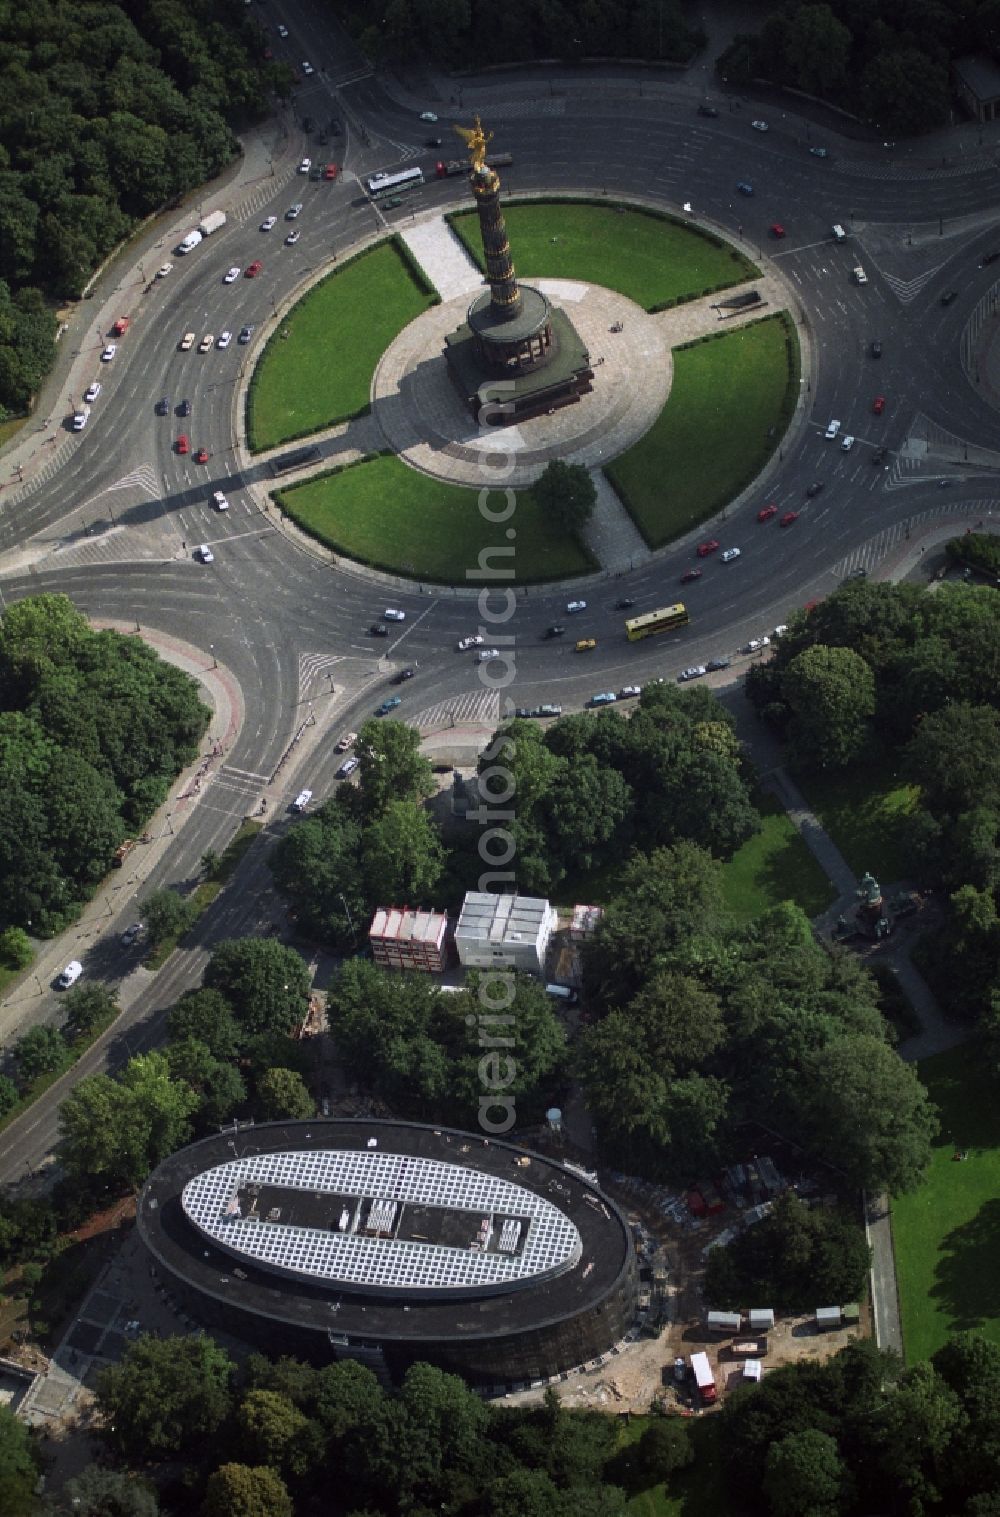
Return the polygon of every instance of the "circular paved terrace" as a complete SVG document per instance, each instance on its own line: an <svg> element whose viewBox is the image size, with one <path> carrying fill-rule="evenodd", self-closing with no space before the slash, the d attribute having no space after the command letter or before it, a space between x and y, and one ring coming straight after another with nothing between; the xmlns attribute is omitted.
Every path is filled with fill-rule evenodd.
<svg viewBox="0 0 1000 1517"><path fill-rule="evenodd" d="M624 297L599 286L524 276L568 315L590 355L595 377L593 391L573 404L507 428L476 427L453 387L444 355L444 336L464 322L470 299L463 295L432 308L410 324L382 355L372 386L372 413L385 444L414 468L450 483L481 488L493 470L503 485L522 486L534 480L552 458L592 466L604 464L637 441L655 421L669 394L673 364L664 324ZM610 331L621 322L622 331Z"/></svg>

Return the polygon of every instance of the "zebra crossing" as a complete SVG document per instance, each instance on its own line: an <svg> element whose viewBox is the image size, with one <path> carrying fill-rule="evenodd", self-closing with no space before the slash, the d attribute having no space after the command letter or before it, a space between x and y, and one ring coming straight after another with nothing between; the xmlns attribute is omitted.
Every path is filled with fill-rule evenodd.
<svg viewBox="0 0 1000 1517"><path fill-rule="evenodd" d="M987 498L971 501L967 498L926 509L884 529L866 543L858 545L834 565L831 571L839 580L863 570L867 574L871 574L893 549L924 527L938 523L950 516L968 517L977 514L985 522L995 513L1000 523L1000 498Z"/></svg>
<svg viewBox="0 0 1000 1517"><path fill-rule="evenodd" d="M483 724L497 725L500 715L500 692L496 690L480 689L447 698L416 713L410 719L412 724L423 730L448 728L463 725Z"/></svg>

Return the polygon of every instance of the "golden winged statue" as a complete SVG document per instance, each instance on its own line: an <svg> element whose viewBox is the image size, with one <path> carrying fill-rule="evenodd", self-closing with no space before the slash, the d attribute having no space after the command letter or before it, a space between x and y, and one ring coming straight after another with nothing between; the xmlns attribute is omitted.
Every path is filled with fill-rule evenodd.
<svg viewBox="0 0 1000 1517"><path fill-rule="evenodd" d="M454 125L453 130L466 142L471 166L475 170L482 169L485 163L487 147L493 136L493 132L485 133L478 115L474 119L474 125L470 128Z"/></svg>

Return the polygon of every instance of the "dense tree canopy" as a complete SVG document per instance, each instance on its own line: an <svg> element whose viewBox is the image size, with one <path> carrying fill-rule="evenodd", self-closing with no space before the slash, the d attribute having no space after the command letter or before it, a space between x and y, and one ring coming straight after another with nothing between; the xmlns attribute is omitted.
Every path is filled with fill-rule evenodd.
<svg viewBox="0 0 1000 1517"><path fill-rule="evenodd" d="M497 1036L478 998L479 975L470 974L465 994L446 994L422 976L389 976L364 961L350 960L344 965L328 993L328 1020L340 1057L361 1085L386 1101L395 1112L461 1125L476 1125L484 1088L483 1060L493 1058L486 1071L499 1090L502 1075L511 1074L501 1087L512 1098L521 1121L539 1117L560 1091L565 1053L565 1035L550 1000L536 980L518 976L513 1000L501 1013L510 1017L517 1034L510 1048L485 1040ZM485 985L488 997L496 991Z"/></svg>
<svg viewBox="0 0 1000 1517"><path fill-rule="evenodd" d="M145 821L165 796L177 772L193 757L208 718L193 679L164 662L141 640L108 631L94 632L66 597L49 595L18 602L0 617L0 843L0 896L3 920L45 934L63 927L109 869L118 844Z"/></svg>
<svg viewBox="0 0 1000 1517"><path fill-rule="evenodd" d="M603 1018L584 1032L575 1049L575 1065L606 1154L618 1167L656 1177L666 1172L682 1183L740 1150L739 1126L766 1111L780 1114L780 1129L853 1185L912 1187L923 1172L937 1123L917 1076L889 1046L875 982L852 958L832 954L815 940L808 918L790 903L771 910L744 927L732 924L721 910L720 866L690 843L633 860L584 954L588 999Z"/></svg>
<svg viewBox="0 0 1000 1517"><path fill-rule="evenodd" d="M713 1248L708 1257L703 1288L705 1299L723 1309L736 1309L753 1300L766 1300L779 1311L800 1312L824 1303L847 1303L861 1298L867 1278L871 1254L855 1218L849 1218L837 1210L810 1208L789 1191L776 1199L771 1215L743 1231L727 1246Z"/></svg>
<svg viewBox="0 0 1000 1517"><path fill-rule="evenodd" d="M59 1109L61 1158L68 1173L88 1179L99 1177L114 1185L137 1186L159 1162L191 1137L191 1117L198 1105L198 1097L185 1080L172 1078L168 1054L156 1052L131 1059L118 1079L101 1073L78 1082Z"/></svg>
<svg viewBox="0 0 1000 1517"><path fill-rule="evenodd" d="M225 1352L202 1334L162 1339L146 1334L131 1345L122 1362L101 1372L95 1392L104 1423L104 1435L110 1446L130 1461L141 1463L150 1459L164 1459L203 1445L216 1434L230 1412L233 1366Z"/></svg>
<svg viewBox="0 0 1000 1517"><path fill-rule="evenodd" d="M205 970L203 981L205 989L219 992L232 1008L234 1017L244 1034L271 1032L288 1034L300 1024L306 1012L311 982L308 970L300 956L273 938L250 938L226 940L217 945Z"/></svg>
<svg viewBox="0 0 1000 1517"><path fill-rule="evenodd" d="M264 39L258 19L222 0L202 0L185 8L163 0L139 6L104 0L78 8L55 0L35 0L30 8L4 7L0 25L0 224L0 413L23 410L50 366L57 325L54 304L80 296L92 272L138 221L216 175L238 150L232 127L265 114L271 90L287 88L287 69L263 61Z"/></svg>

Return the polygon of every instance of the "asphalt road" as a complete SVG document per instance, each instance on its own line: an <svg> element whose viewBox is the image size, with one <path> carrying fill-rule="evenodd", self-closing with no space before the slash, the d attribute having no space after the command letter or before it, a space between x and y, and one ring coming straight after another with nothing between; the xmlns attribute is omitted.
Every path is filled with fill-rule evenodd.
<svg viewBox="0 0 1000 1517"><path fill-rule="evenodd" d="M993 211L1000 175L990 150L925 164L823 132L830 158L809 154L821 135L814 124L758 106L772 129L753 132L748 111L721 100L717 119L697 115L695 81L644 93L627 78L602 92L592 77L528 91L520 79L464 82L461 119L467 122L480 94L497 147L515 156L504 182L517 191L566 188L647 196L742 238L745 247L780 264L811 347L803 424L791 432L760 493L703 529L743 553L735 565L706 560L703 577L680 592L680 573L694 561L695 536L620 579L595 579L580 590L587 612L566 617L567 591L521 591L502 636L513 639L514 682L501 693L514 704L579 706L591 695L733 652L807 600L829 592L849 565L865 566L873 539L942 509L939 477L953 479L948 506L990 498L989 472L910 462L902 447L922 418L974 450L996 446L997 418L961 361L961 333L1000 269L979 260L1000 243ZM304 703L328 695L305 774L289 777L287 798L306 781L319 798L334 785L336 739L375 708L404 664L417 675L399 690L401 719L470 699L482 688L473 655L456 653L456 641L480 625L474 596L393 586L306 553L262 511L264 471L240 468L237 389L267 325L310 274L393 218L458 201L457 181L430 181L395 212L372 208L358 181L373 170L452 156L449 109L432 127L373 74L314 2L286 8L289 40L270 39L276 53L316 67L296 95L295 116L341 128L324 146L300 129L226 226L186 258L148 251L119 276L119 303L132 322L112 363L99 362L109 322L92 323L80 349L90 360L83 382L99 377L104 389L60 467L0 518L0 587L5 598L62 590L91 616L133 622L195 645L229 671L242 692L246 718L225 761L227 772L269 777L303 717ZM196 980L213 941L258 927L270 909L260 848L200 924L198 950L182 953L134 993L121 1023L6 1137L0 1180L38 1166L55 1142L57 1105L71 1081L156 1040L160 1011ZM191 879L205 850L224 848L247 806L247 786L235 780L196 809L145 885ZM683 593L693 624L650 644L627 645L616 600L627 593L639 613ZM338 181L320 184L294 172L298 156L343 164ZM181 334L234 333L228 350L178 352ZM756 522L757 507L769 501L802 514L791 530ZM384 642L366 630L390 603L407 614ZM120 979L122 955L94 953L87 973ZM858 439L849 453L822 435L831 416ZM594 636L599 647L585 657L572 652L574 638ZM56 1015L56 997L39 997L38 1019ZM227 514L212 509L217 488L231 501ZM202 542L214 549L210 566L193 557ZM547 625L566 623L565 638L546 640ZM114 540L113 560L86 545ZM850 279L858 261L870 276L862 288ZM849 231L842 246L830 238L834 221ZM244 323L256 328L251 345L236 341ZM873 450L885 447L888 467L872 467ZM167 256L174 268L163 281L152 277ZM296 200L304 209L294 224L283 218ZM227 202L206 190L201 210ZM256 279L241 273L257 258L264 266ZM293 224L302 239L289 248L283 238ZM873 414L874 396L886 396L885 414ZM883 341L882 359L869 356L873 338ZM813 480L825 486L813 501L805 497ZM183 431L193 451L176 452Z"/></svg>

